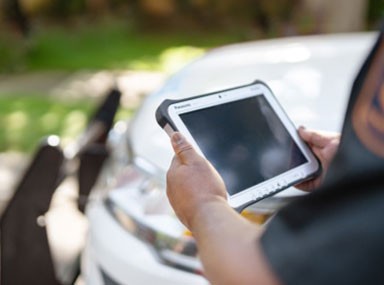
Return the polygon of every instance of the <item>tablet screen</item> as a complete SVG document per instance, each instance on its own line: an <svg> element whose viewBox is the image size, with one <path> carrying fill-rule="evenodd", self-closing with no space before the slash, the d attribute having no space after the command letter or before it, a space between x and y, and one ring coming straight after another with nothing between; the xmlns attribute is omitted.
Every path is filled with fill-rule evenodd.
<svg viewBox="0 0 384 285"><path fill-rule="evenodd" d="M204 154L222 176L227 188L228 193L232 195L276 176L307 162L306 158L302 153L264 96L260 95L187 113L180 114L181 119Z"/></svg>

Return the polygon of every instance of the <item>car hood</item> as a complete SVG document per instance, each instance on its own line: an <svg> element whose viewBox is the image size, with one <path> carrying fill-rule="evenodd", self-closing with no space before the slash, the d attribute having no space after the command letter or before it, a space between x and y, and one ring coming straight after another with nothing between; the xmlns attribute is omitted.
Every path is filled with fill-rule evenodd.
<svg viewBox="0 0 384 285"><path fill-rule="evenodd" d="M299 37L250 42L226 46L214 49L208 52L202 57L191 63L168 80L160 90L147 97L131 122L129 135L131 146L135 155L149 162L160 170L165 172L168 168L173 154L169 140L165 133L158 125L155 119L155 110L164 99L179 99L222 89L250 83L256 79L266 82L271 88L290 118L296 126L303 125L311 128L334 131L339 131L341 128L349 92L354 78L375 38L375 33L360 33Z"/></svg>

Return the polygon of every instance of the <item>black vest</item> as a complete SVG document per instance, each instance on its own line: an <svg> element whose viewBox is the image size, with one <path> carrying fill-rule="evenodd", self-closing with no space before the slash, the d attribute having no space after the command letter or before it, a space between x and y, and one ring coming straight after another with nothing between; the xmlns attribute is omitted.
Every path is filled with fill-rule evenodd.
<svg viewBox="0 0 384 285"><path fill-rule="evenodd" d="M368 183L373 180L379 180L384 181L384 37L382 31L376 43L356 78L353 85L342 131L342 135L339 149L329 169L324 187L334 183L341 183L346 180L360 182L364 181Z"/></svg>

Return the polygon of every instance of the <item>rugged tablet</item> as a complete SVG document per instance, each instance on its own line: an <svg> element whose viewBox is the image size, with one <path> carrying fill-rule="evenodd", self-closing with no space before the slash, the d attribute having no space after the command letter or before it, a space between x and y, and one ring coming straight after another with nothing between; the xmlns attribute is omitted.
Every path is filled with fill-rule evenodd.
<svg viewBox="0 0 384 285"><path fill-rule="evenodd" d="M257 81L251 84L180 100L165 100L158 108L156 112L156 118L160 126L170 135L175 131L181 132L196 149L199 153L209 160L223 178L227 188L229 204L235 208L240 209L291 186L316 175L320 170L320 164L312 152L300 138L295 127L279 104L269 87L261 81Z"/></svg>

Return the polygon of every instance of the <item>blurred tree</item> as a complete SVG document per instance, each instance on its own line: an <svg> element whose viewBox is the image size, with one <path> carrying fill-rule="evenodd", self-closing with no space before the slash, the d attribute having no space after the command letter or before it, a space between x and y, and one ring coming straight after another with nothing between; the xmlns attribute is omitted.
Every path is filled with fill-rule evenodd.
<svg viewBox="0 0 384 285"><path fill-rule="evenodd" d="M61 19L81 14L84 14L86 10L86 5L85 0L54 0L51 6L50 12L48 16L51 16L58 17Z"/></svg>
<svg viewBox="0 0 384 285"><path fill-rule="evenodd" d="M384 0L340 0L336 1L330 0L213 0L0 0L6 19L13 24L21 34L25 35L29 33L30 27L28 18L32 15L41 14L57 21L67 18L92 15L97 16L105 14L127 17L129 11L129 18L140 25L150 28L188 28L189 24L193 28L232 28L237 29L253 27L263 35L274 36L283 34L300 33L303 29L305 33L322 32L336 32L362 30L366 24L367 14L372 24L384 15Z"/></svg>
<svg viewBox="0 0 384 285"><path fill-rule="evenodd" d="M5 21L9 22L16 32L25 37L27 37L30 31L30 25L29 20L19 1L17 0L4 0L1 3L3 14Z"/></svg>
<svg viewBox="0 0 384 285"><path fill-rule="evenodd" d="M85 0L85 8L88 13L95 15L99 15L104 13L109 10L109 0Z"/></svg>
<svg viewBox="0 0 384 285"><path fill-rule="evenodd" d="M315 30L322 33L341 32L362 31L365 27L368 4L369 0L355 0L352 2L349 0L340 0L336 1L332 0L304 0L307 11L313 17L315 24Z"/></svg>
<svg viewBox="0 0 384 285"><path fill-rule="evenodd" d="M176 4L175 0L164 0L160 1L156 0L144 0L140 1L141 8L147 13L153 16L158 17L168 17L175 13L176 8Z"/></svg>
<svg viewBox="0 0 384 285"><path fill-rule="evenodd" d="M43 14L50 5L52 4L53 0L18 0L23 11L29 16L34 16Z"/></svg>
<svg viewBox="0 0 384 285"><path fill-rule="evenodd" d="M256 6L253 10L252 18L254 24L260 31L263 35L274 36L289 35L296 34L298 29L295 25L296 17L298 17L300 13L302 4L302 0L285 0L275 1L261 0Z"/></svg>
<svg viewBox="0 0 384 285"><path fill-rule="evenodd" d="M369 2L368 15L368 23L370 28L378 29L384 17L384 1L382 0L370 0Z"/></svg>
<svg viewBox="0 0 384 285"><path fill-rule="evenodd" d="M130 20L133 20L135 26L141 28L152 30L153 29L157 30L173 28L179 20L177 8L178 6L178 1L174 0L129 0L126 1L127 9L129 13Z"/></svg>

